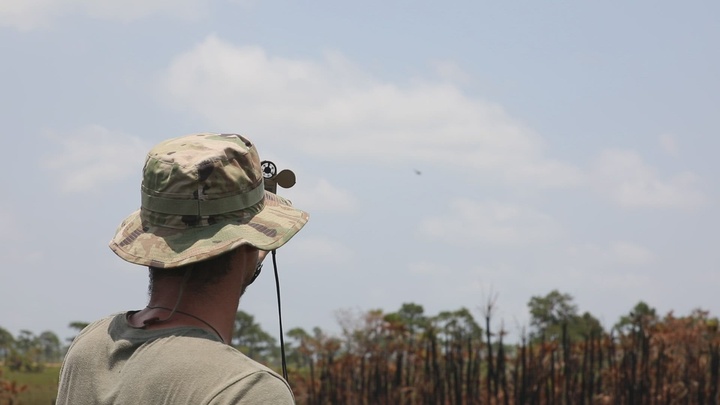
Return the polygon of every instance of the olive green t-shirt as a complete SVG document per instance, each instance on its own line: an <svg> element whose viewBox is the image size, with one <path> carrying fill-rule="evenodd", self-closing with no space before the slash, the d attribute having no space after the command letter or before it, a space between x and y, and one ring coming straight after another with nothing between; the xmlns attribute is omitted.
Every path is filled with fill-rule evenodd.
<svg viewBox="0 0 720 405"><path fill-rule="evenodd" d="M61 369L57 405L154 404L192 405L247 404L294 404L293 395L287 383L276 373L220 341L218 337L203 329L195 327L184 327L150 330L133 328L128 324L126 314L122 313L100 320L88 326L76 337L65 358Z"/></svg>

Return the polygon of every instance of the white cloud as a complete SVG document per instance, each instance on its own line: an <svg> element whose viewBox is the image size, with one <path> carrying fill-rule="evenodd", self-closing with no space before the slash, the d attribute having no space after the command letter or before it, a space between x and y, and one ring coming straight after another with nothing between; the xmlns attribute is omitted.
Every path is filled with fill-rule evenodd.
<svg viewBox="0 0 720 405"><path fill-rule="evenodd" d="M319 264L337 264L346 263L352 260L353 256L353 251L336 241L318 237L310 238L304 237L293 241L293 249L296 256L308 258L314 263Z"/></svg>
<svg viewBox="0 0 720 405"><path fill-rule="evenodd" d="M641 246L627 242L615 242L610 247L611 256L613 260L621 264L639 265L653 263L655 256L651 251Z"/></svg>
<svg viewBox="0 0 720 405"><path fill-rule="evenodd" d="M134 173L138 174L149 147L143 141L136 137L117 132L113 132L100 126L89 126L69 135L61 134L50 134L49 138L60 147L50 156L43 158L43 164L57 179L61 190L67 192L79 192L88 190L102 184L118 180Z"/></svg>
<svg viewBox="0 0 720 405"><path fill-rule="evenodd" d="M654 252L645 247L633 242L623 241L614 241L606 244L597 244L589 243L580 245L568 246L562 251L558 251L557 255L559 262L555 264L554 272L562 275L558 282L559 288L572 291L576 297L597 302L603 300L608 300L604 308L616 307L617 311L621 310L619 303L637 301L639 290L644 297L657 295L662 288L662 277L658 278L658 272L662 266L657 267L658 257Z"/></svg>
<svg viewBox="0 0 720 405"><path fill-rule="evenodd" d="M450 268L445 265L425 261L415 262L408 264L408 272L414 275L431 276L446 276L451 273Z"/></svg>
<svg viewBox="0 0 720 405"><path fill-rule="evenodd" d="M623 207L632 208L655 207L659 208L682 207L696 207L704 204L706 200L704 193L698 188L700 182L696 175L690 172L683 172L664 179L659 177L655 169L646 164L640 155L632 151L624 150L607 150L602 152L596 160L593 167L593 179L598 191L614 202Z"/></svg>
<svg viewBox="0 0 720 405"><path fill-rule="evenodd" d="M471 76L467 73L459 66L455 63L451 61L442 60L440 61L436 61L432 63L433 67L440 78L447 81L455 83L467 83L472 81Z"/></svg>
<svg viewBox="0 0 720 405"><path fill-rule="evenodd" d="M68 14L79 14L102 19L125 21L129 21L160 13L176 17L190 19L195 18L203 13L210 0L0 0L0 26L7 26L22 30L30 30L45 27L52 24L55 18Z"/></svg>
<svg viewBox="0 0 720 405"><path fill-rule="evenodd" d="M320 60L293 59L271 56L259 47L234 45L210 35L200 44L177 57L163 74L168 102L206 118L212 124L224 128L243 127L255 134L267 134L275 143L293 146L307 153L338 159L356 158L377 161L413 161L472 169L479 175L540 186L562 186L579 183L581 174L578 168L544 157L544 140L507 114L499 105L467 96L451 83L416 80L400 85L372 77L337 54L328 54Z"/></svg>
<svg viewBox="0 0 720 405"><path fill-rule="evenodd" d="M75 0L76 2L81 3L89 15L100 18L127 21L133 20L149 16L155 14L163 14L185 19L185 18L192 19L203 13L211 0L106 0L102 1L92 0Z"/></svg>
<svg viewBox="0 0 720 405"><path fill-rule="evenodd" d="M290 196L293 203L297 203L299 208L312 212L327 212L346 213L355 211L358 204L357 199L348 191L335 187L328 181L324 179L320 179L314 185L302 188L292 189Z"/></svg>
<svg viewBox="0 0 720 405"><path fill-rule="evenodd" d="M22 268L26 269L41 263L45 255L44 251L45 245L41 243L34 243L38 240L38 235L28 230L27 225L24 221L26 216L21 206L4 204L0 206L0 255L6 268L10 269L15 268Z"/></svg>
<svg viewBox="0 0 720 405"><path fill-rule="evenodd" d="M590 263L603 267L608 266L617 267L618 265L627 266L637 266L649 264L654 262L656 257L654 253L646 248L631 242L623 241L615 241L606 246L602 246L595 244L587 244L580 246L572 246L568 248L569 257L581 263Z"/></svg>
<svg viewBox="0 0 720 405"><path fill-rule="evenodd" d="M8 26L23 30L28 30L47 23L50 18L57 13L57 7L52 0L26 0L22 1L12 0L0 0L0 26Z"/></svg>
<svg viewBox="0 0 720 405"><path fill-rule="evenodd" d="M561 231L560 226L549 216L528 207L524 207L514 204L503 204L496 202L478 202L462 199L452 202L450 208L446 210L447 215L424 220L420 226L420 232L425 236L467 245L475 245L479 243L493 245L521 245L529 243L550 241L558 236Z"/></svg>

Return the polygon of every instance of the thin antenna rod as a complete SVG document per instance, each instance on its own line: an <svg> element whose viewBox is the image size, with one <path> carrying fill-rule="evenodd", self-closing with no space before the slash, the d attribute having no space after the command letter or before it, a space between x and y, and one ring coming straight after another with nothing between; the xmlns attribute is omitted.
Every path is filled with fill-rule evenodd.
<svg viewBox="0 0 720 405"><path fill-rule="evenodd" d="M282 322L281 306L280 289L279 277L277 268L276 257L276 250L271 250L272 258L275 276L278 307L279 324L280 334L280 345L281 353L282 371L284 379L289 383L287 369L285 351L284 340L284 336Z"/></svg>

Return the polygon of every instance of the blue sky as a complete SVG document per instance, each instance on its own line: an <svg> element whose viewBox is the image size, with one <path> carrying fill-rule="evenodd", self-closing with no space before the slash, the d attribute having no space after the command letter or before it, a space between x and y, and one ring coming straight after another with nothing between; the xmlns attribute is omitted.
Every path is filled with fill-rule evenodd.
<svg viewBox="0 0 720 405"><path fill-rule="evenodd" d="M699 307L718 315L718 200L717 161L720 98L719 5L711 2L606 2L598 3L371 1L358 3L330 1L134 0L0 0L0 106L2 110L2 177L9 197L0 201L0 326L14 332L51 330L66 338L70 321L89 321L109 313L145 306L147 270L121 261L106 247L118 223L139 206L140 170L148 148L166 138L207 131L242 133L257 143L262 157L297 173L297 186L280 192L312 215L309 225L278 253L285 326L337 330L337 311L397 310L403 302L421 303L429 314L466 307L476 315L487 298L497 296L496 322L517 335L527 324L527 301L556 289L574 296L580 310L592 312L608 328L642 299L662 313L686 314ZM268 270L248 292L239 307L255 315L268 332L277 334L273 280Z"/></svg>

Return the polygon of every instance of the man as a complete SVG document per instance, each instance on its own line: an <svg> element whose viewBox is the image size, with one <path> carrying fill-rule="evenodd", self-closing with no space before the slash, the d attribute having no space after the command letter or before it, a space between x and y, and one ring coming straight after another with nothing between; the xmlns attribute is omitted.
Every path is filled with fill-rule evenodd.
<svg viewBox="0 0 720 405"><path fill-rule="evenodd" d="M240 297L259 272L261 260L267 252L279 248L300 230L308 220L308 214L292 207L288 201L264 190L262 171L256 148L247 138L234 134L213 134L203 133L167 140L149 151L143 171L141 208L122 221L109 247L125 261L150 267L150 300L144 309L114 315L91 324L76 337L65 358L61 371L57 404L294 404L294 398L288 385L280 376L229 346Z"/></svg>

